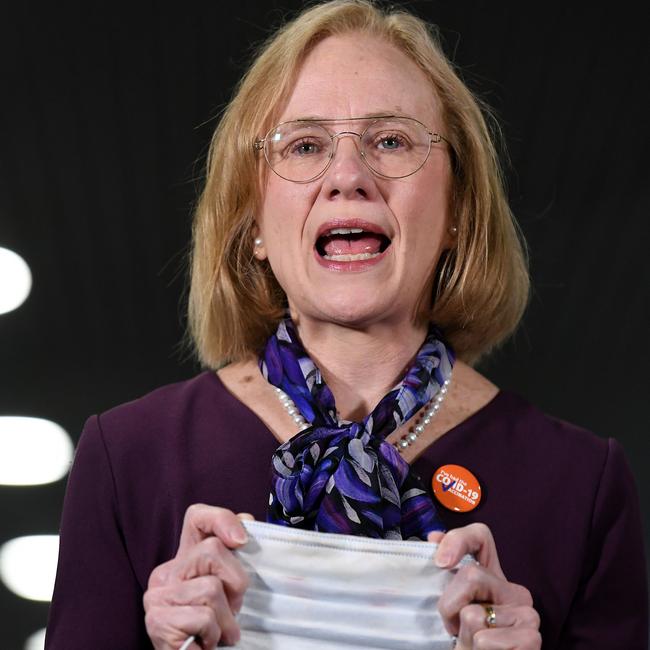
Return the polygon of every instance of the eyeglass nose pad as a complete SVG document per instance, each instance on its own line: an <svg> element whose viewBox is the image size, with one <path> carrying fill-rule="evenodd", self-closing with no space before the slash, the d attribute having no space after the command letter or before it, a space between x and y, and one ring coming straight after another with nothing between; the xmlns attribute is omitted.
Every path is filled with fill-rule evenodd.
<svg viewBox="0 0 650 650"><path fill-rule="evenodd" d="M334 134L332 137L331 135L332 143L332 147L329 160L328 165L332 162L336 154L338 147L339 139L343 136L354 136L359 139L358 146L357 150L362 160L366 162L362 144L362 134L352 131L345 131Z"/></svg>

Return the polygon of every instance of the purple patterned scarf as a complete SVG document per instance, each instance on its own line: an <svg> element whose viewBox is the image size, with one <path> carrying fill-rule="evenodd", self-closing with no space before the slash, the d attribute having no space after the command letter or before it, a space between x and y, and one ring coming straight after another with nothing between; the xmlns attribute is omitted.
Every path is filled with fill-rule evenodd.
<svg viewBox="0 0 650 650"><path fill-rule="evenodd" d="M454 358L452 350L444 344L438 330L432 326L412 365L401 382L387 394L362 422L339 421L333 396L316 367L303 348L291 319L287 318L280 323L276 333L269 338L260 358L260 369L268 381L288 394L310 426L279 447L272 458L272 485L267 520L271 523L313 530L387 539L425 539L430 531L445 530L431 499L420 480L392 444L385 441L386 437L414 415L434 397L451 374Z"/></svg>

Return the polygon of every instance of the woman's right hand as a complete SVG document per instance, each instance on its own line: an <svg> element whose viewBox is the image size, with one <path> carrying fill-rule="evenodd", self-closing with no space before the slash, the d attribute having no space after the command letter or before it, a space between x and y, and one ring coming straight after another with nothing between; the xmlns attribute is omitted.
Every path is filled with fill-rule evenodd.
<svg viewBox="0 0 650 650"><path fill-rule="evenodd" d="M178 650L189 636L195 635L198 640L188 647L192 650L216 647L219 642L233 646L239 639L240 633L235 617L241 607L244 593L248 585L248 577L241 564L231 551L247 542L247 534L238 516L227 509L198 504L189 507L185 514L178 552L173 559L158 566L152 571L144 597L145 621L147 632L156 650ZM248 515L241 515L242 518L253 518Z"/></svg>

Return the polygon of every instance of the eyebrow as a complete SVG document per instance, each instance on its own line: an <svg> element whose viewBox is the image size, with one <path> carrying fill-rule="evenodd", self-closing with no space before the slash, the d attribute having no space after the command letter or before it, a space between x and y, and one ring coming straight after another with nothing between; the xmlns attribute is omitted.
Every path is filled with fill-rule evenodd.
<svg viewBox="0 0 650 650"><path fill-rule="evenodd" d="M328 122L344 121L352 119L370 119L389 116L397 116L401 115L401 110L394 110L375 111L351 118L341 117L337 117L333 118L320 115L297 116L283 121L315 121Z"/></svg>

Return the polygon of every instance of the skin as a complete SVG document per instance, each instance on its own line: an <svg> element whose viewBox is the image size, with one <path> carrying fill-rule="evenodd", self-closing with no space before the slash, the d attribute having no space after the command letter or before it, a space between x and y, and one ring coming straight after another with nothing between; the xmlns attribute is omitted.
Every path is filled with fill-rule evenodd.
<svg viewBox="0 0 650 650"><path fill-rule="evenodd" d="M356 138L342 137L332 164L323 177L306 184L292 183L268 173L255 235L263 240L254 253L261 260L267 259L285 292L303 344L319 367L334 395L342 418L363 418L404 373L425 337L426 328L414 325L411 316L418 297L429 281L442 251L454 245L447 206L451 169L445 147L433 147L425 166L405 180L377 178L361 161ZM204 645L192 644L193 649L237 642L239 632L235 618L247 585L245 574L230 552L245 540L245 532L234 512L198 504L187 511L177 557L153 570L144 599L148 634L157 650L177 650L190 634L198 635ZM438 103L423 72L400 51L367 35L329 37L314 48L305 62L279 121L314 115L314 106L322 118L339 118L391 113L411 116L444 135ZM458 570L442 596L438 607L447 630L458 637L457 650L540 649L539 619L528 590L507 580L500 567L494 540L486 525L474 524L445 533L432 533L428 540L439 544L435 562L444 569L454 567L465 553L474 554L479 564ZM318 228L331 219L359 218L382 226L393 242L380 263L362 271L333 271L320 266L312 254ZM404 458L411 463L428 445L491 401L499 389L464 363L456 362L451 387L438 415L413 447L406 451ZM252 357L218 371L223 384L238 399L258 415L280 442L288 439L298 431L258 369ZM487 629L482 602L494 603L498 627ZM355 128L342 122L335 131ZM398 439L405 430L399 430L388 439Z"/></svg>
<svg viewBox="0 0 650 650"><path fill-rule="evenodd" d="M382 179L371 172L359 156L357 137L343 137L338 139L337 154L327 172L313 183L291 183L270 172L267 177L262 209L257 221L263 244L255 251L259 259L267 258L275 275L287 295L291 312L302 340L336 396L338 408L345 418L367 414L403 373L425 337L427 326L414 327L412 320L413 308L432 274L441 252L452 245L447 208L451 171L446 147L434 144L425 166L414 175L401 179ZM400 51L368 37L346 36L326 39L309 54L278 122L317 114L328 119L380 114L398 114L416 118L433 130L443 130L437 101L424 74ZM331 220L359 218L379 225L393 240L382 262L363 272L335 273L318 264L313 253L318 228ZM331 126L334 131L358 129L359 124L342 123Z"/></svg>

